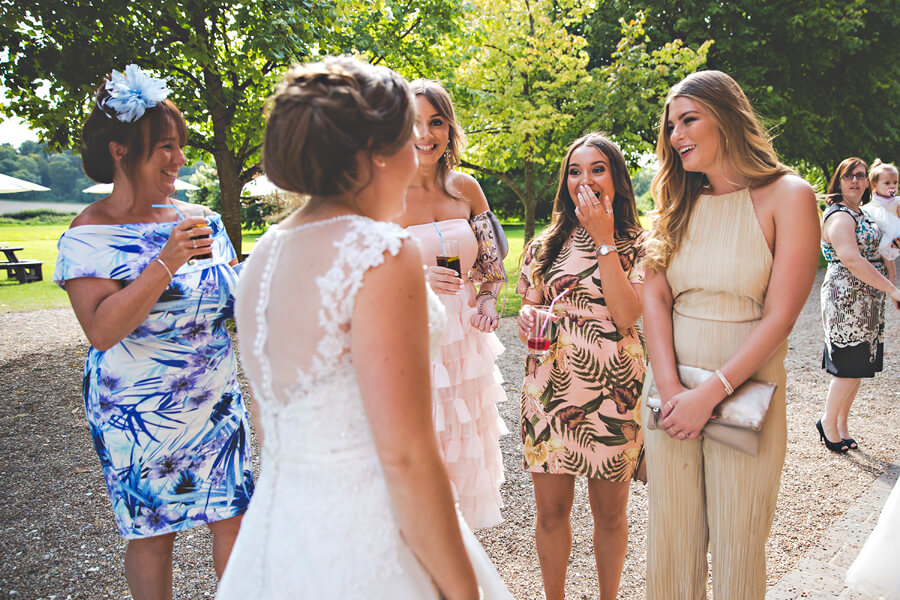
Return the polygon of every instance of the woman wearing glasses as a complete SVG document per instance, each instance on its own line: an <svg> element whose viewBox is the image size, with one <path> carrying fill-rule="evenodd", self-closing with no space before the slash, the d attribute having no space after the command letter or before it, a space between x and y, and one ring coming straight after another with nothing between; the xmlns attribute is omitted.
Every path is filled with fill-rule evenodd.
<svg viewBox="0 0 900 600"><path fill-rule="evenodd" d="M871 378L883 368L884 294L889 295L896 306L900 307L900 292L886 276L887 269L878 249L882 231L860 208L870 200L866 163L859 158L852 157L844 160L837 168L828 186L826 200L829 205L823 217L822 250L828 265L821 292L822 315L826 338L823 356L823 368L832 375L824 413L816 424L820 437L828 449L836 453L858 448L856 441L850 436L847 423L849 410L857 394L861 378Z"/></svg>

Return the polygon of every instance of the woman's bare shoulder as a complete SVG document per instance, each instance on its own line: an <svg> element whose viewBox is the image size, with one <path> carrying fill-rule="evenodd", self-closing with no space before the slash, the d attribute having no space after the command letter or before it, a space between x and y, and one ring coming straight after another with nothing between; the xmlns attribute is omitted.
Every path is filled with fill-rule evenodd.
<svg viewBox="0 0 900 600"><path fill-rule="evenodd" d="M777 201L783 207L784 203L792 204L797 203L815 203L815 192L811 185L803 178L794 174L786 174L769 183L753 190L754 196L763 201L770 200Z"/></svg>
<svg viewBox="0 0 900 600"><path fill-rule="evenodd" d="M92 203L82 210L71 222L69 228L87 225L106 225L114 223L112 217L106 210L107 197Z"/></svg>
<svg viewBox="0 0 900 600"><path fill-rule="evenodd" d="M490 209L484 193L476 178L469 174L460 172L454 170L449 173L447 179L447 187L450 192L470 206L472 216Z"/></svg>

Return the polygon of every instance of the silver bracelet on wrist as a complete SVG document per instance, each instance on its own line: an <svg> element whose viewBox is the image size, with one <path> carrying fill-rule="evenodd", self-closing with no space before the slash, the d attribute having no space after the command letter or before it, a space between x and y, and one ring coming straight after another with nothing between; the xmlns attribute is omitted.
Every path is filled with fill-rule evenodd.
<svg viewBox="0 0 900 600"><path fill-rule="evenodd" d="M169 275L170 283L173 279L173 274L169 267L166 264L161 258L157 257L154 260L160 264L162 265L166 272Z"/></svg>

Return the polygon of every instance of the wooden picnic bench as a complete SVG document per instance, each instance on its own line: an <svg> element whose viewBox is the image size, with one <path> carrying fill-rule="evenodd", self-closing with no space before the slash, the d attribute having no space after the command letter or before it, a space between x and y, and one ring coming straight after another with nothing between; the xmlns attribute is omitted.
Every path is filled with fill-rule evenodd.
<svg viewBox="0 0 900 600"><path fill-rule="evenodd" d="M0 261L0 270L7 270L7 279L17 278L19 283L27 283L37 281L42 281L43 277L42 272L42 261L24 259L19 259L15 253L25 249L22 247L16 247L0 246L0 251L6 256L6 261Z"/></svg>

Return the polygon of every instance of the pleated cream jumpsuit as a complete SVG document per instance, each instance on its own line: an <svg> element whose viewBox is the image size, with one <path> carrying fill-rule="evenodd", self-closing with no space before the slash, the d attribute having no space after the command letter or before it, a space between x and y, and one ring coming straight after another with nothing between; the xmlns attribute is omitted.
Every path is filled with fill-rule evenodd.
<svg viewBox="0 0 900 600"><path fill-rule="evenodd" d="M778 384L764 425L759 455L754 457L711 440L675 441L662 430L644 431L648 464L649 498L647 598L651 600L692 600L705 597L708 573L706 555L708 547L712 556L713 595L716 600L764 599L766 587L765 545L772 523L786 449L785 375L784 360L787 349L787 339L753 377ZM673 295L673 330L676 361L683 364L714 370L723 366L757 325L761 316L773 259L753 209L749 190L741 190L721 196L699 196L685 237L665 273ZM648 422L648 409L643 401L643 423Z"/></svg>

